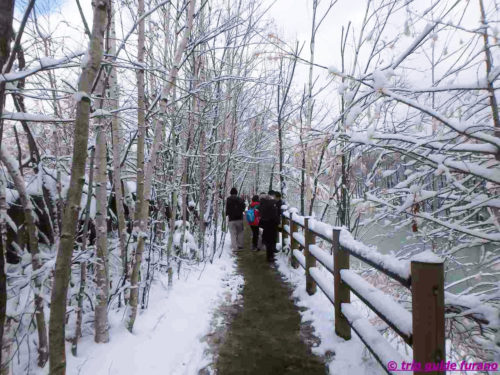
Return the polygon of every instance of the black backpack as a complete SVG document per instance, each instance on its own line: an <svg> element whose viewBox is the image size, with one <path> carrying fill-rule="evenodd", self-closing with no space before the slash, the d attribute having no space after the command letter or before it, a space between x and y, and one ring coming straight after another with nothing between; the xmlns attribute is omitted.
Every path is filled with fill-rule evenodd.
<svg viewBox="0 0 500 375"><path fill-rule="evenodd" d="M243 218L243 213L245 209L245 204L242 198L237 196L231 196L227 198L226 207L226 214L229 218L230 221L237 220L242 220Z"/></svg>
<svg viewBox="0 0 500 375"><path fill-rule="evenodd" d="M274 199L266 198L262 198L260 199L259 208L259 212L261 217L261 221L269 222L278 223L279 221L278 209L276 203L277 203Z"/></svg>

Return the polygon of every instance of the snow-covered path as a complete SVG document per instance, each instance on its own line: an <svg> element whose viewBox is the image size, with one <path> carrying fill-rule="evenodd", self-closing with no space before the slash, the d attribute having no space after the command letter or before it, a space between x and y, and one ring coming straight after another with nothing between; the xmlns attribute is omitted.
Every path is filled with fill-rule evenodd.
<svg viewBox="0 0 500 375"><path fill-rule="evenodd" d="M324 368L324 365L314 366L316 356L295 349L303 346L304 334L298 334L300 323L312 324L314 335L320 339L312 348L313 353L326 361L331 374L344 374L352 372L365 375L380 374L384 371L366 354L363 345L357 337L348 343L333 334L332 307L322 292L309 297L305 291L305 280L302 269L291 269L285 255L280 253L277 260L277 267L286 280L280 277L265 260L265 254L249 252L250 237L247 229L245 237L247 249L236 256L231 253L228 235L221 258L217 257L214 263L191 268L186 267L180 278L174 277L173 287L168 288L166 276L160 276L151 288L149 307L139 315L132 335L124 326L126 310L110 312L111 340L108 344L94 344L92 333L88 331L80 343L78 357L68 356L67 374L118 375L198 375L201 369L211 369L215 367L223 373L232 373L235 365L243 373L253 374L255 369L273 371L282 365L291 373L301 373L304 363L313 363L311 368ZM205 337L214 333L220 327L228 324L229 331L224 330L221 346L210 347ZM243 305L227 322L220 314L221 307L230 305ZM285 280L291 284L297 304L302 307L300 317L289 296L290 290ZM240 296L246 303L236 302ZM287 308L290 316L285 318Z"/></svg>
<svg viewBox="0 0 500 375"><path fill-rule="evenodd" d="M306 326L301 324L301 319L298 308L291 297L291 289L274 266L267 261L265 251L251 252L251 235L249 226L245 225L245 248L237 253L238 272L244 277L245 282L242 292L242 301L238 305L233 316L230 320L227 332L218 349L215 366L217 375L320 375L326 374L326 368L322 357L315 356L311 352L311 347L316 340Z"/></svg>
<svg viewBox="0 0 500 375"><path fill-rule="evenodd" d="M202 339L210 331L213 312L223 300L236 299L242 279L234 274L235 265L234 261L226 245L222 257L211 264L207 264L206 268L193 269L182 274L180 279L174 278L173 288L167 288L167 279L160 279L152 286L149 307L137 319L133 335L124 328L124 312L117 314L110 314L111 340L108 344L95 344L91 336L87 336L80 342L78 358L68 355L68 374L117 375L159 374L166 375L197 374L199 370L208 364L212 359L204 355L208 345Z"/></svg>

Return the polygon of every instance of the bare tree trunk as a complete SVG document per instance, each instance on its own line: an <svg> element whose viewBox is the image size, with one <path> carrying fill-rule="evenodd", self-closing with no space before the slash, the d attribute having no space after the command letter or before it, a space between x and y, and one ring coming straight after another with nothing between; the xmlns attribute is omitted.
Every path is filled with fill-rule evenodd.
<svg viewBox="0 0 500 375"><path fill-rule="evenodd" d="M198 116L198 121L200 128L200 138L199 151L200 155L199 168L199 230L198 247L200 248L203 261L205 258L205 217L206 195L206 187L204 183L205 178L206 158L205 153L206 135L205 128L201 114L204 106L200 97L200 93L197 92L194 99L195 103L195 115ZM197 81L196 89L199 88L201 80L205 80L205 76L203 72L204 60L199 52L195 60L195 67L197 64L197 75L200 81ZM205 19L204 14L204 9L202 8L199 15L200 19L200 28L203 33L204 31L204 23Z"/></svg>
<svg viewBox="0 0 500 375"><path fill-rule="evenodd" d="M205 221L206 191L206 187L204 182L205 178L206 159L205 152L206 135L204 125L200 124L200 153L201 155L199 165L199 238L198 245L201 250L203 261L205 258L205 232L206 228Z"/></svg>
<svg viewBox="0 0 500 375"><path fill-rule="evenodd" d="M162 128L164 125L163 121L157 121L155 125L153 143L149 160L145 165L144 202L141 210L135 214L140 218L134 225L139 227L133 229L139 233L136 252L135 259L130 281L131 287L130 302L129 300L130 312L127 326L130 331L132 331L137 313L138 295L138 284L140 269L147 230L147 219L149 208L148 204L150 199L152 186L153 172L156 164L157 156L162 137ZM171 69L167 85L163 88L160 106L161 118L165 118L168 106L168 99L175 82L180 66L182 56L187 46L188 40L191 32L194 14L194 6L195 0L189 0L188 13L183 37L177 48L172 69Z"/></svg>
<svg viewBox="0 0 500 375"><path fill-rule="evenodd" d="M5 193L6 183L1 175L0 177L0 254L0 336L0 346L3 350L0 350L0 371L3 372L2 368L5 361L4 354L4 327L6 316L6 304L7 300L6 277L5 269L6 237L6 199ZM0 71L2 71L4 65L9 57L10 51L10 43L12 31L12 25L15 0L7 0L0 2ZM0 82L0 118L3 111L5 96L5 83ZM0 119L0 149L1 147L3 132L3 120Z"/></svg>
<svg viewBox="0 0 500 375"><path fill-rule="evenodd" d="M192 128L194 127L194 121L192 112L194 111L194 104L191 109L191 113L189 117L188 132L186 142L186 146L185 155L183 158L182 176L181 180L182 204L182 221L181 234L180 247L182 251L185 239L186 228L186 224L188 211L188 184L189 162L190 158L188 156L190 151L191 141Z"/></svg>
<svg viewBox="0 0 500 375"><path fill-rule="evenodd" d="M171 194L171 216L169 224L169 231L167 243L168 285L172 287L173 281L172 255L174 231L177 212L178 200L178 192L176 188L177 184L177 169L179 153L176 149L177 145L175 130L175 123L172 121L170 133L172 160L172 167L171 182L174 188ZM180 13L175 18L175 24L172 31L168 37L165 38L164 55L164 65L167 66L168 62L168 47L167 42L170 38L170 41L177 48L179 32L178 34L180 19ZM176 7L179 13L180 0L177 0ZM174 102L175 101L176 93L174 88L172 96ZM166 22L168 26L169 17L167 16ZM170 5L168 9L168 15L170 12Z"/></svg>
<svg viewBox="0 0 500 375"><path fill-rule="evenodd" d="M54 238L58 238L60 234L61 208L62 202L60 197L57 201L52 202L49 194L44 191L44 195L46 196L46 204L50 211L50 217L52 220L52 225L54 234ZM48 75L51 91L53 110L56 117L61 117L61 108L60 103L57 99L57 94L56 80L53 71L49 70L47 73ZM59 161L60 149L59 132L56 126L53 131L53 140L55 144L55 151L57 176L58 184L60 184L60 168ZM48 40L44 38L43 40L46 56L50 56L50 49Z"/></svg>
<svg viewBox="0 0 500 375"><path fill-rule="evenodd" d="M75 333L72 343L72 354L76 356L77 354L77 349L78 341L81 336L81 329L83 317L83 313L82 309L83 305L83 299L85 290L87 274L87 261L80 262L80 285L77 300L77 313ZM87 240L90 217L90 211L93 192L93 183L95 151L92 147L89 164L89 174L87 194L87 200L85 210L85 219L82 234L82 243L81 252L85 254L87 247Z"/></svg>
<svg viewBox="0 0 500 375"><path fill-rule="evenodd" d="M137 69L137 76L138 102L138 123L137 146L137 156L136 201L134 222L134 235L142 236L135 231L139 226L139 223L144 204L144 172L145 163L144 158L145 148L146 123L145 116L145 88L144 69ZM145 52L145 30L144 21L142 18L138 24L138 64L142 66L144 65ZM138 0L138 17L141 18L144 13L144 0ZM133 258L131 268L135 267Z"/></svg>
<svg viewBox="0 0 500 375"><path fill-rule="evenodd" d="M312 209L314 205L316 199L320 174L325 153L328 147L329 143L328 138L326 138L322 145L321 151L313 181L313 191L311 201L311 205L309 211L309 215L312 215Z"/></svg>
<svg viewBox="0 0 500 375"><path fill-rule="evenodd" d="M109 341L109 337L107 311L107 306L109 290L108 285L108 265L107 242L107 178L106 169L107 165L106 156L106 144L105 123L101 120L97 130L96 141L96 241L96 252L97 260L95 265L96 283L97 290L96 295L95 318L95 342L104 343Z"/></svg>
<svg viewBox="0 0 500 375"><path fill-rule="evenodd" d="M345 226L350 230L350 210L349 197L348 180L349 158L346 158L345 143L343 142L339 145L342 149L341 162L341 180L339 193L340 195L340 199L338 199L337 216L339 220L339 225ZM345 51L348 32L347 30L346 33L341 40L341 53L342 73L345 69ZM344 113L345 109L345 100L343 95L341 98L341 113ZM343 114L341 120L342 132L346 129L345 117ZM344 84L345 79L342 77L342 84Z"/></svg>
<svg viewBox="0 0 500 375"><path fill-rule="evenodd" d="M8 318L4 324L3 331L4 329L4 335L1 348L0 348L2 360L3 361L0 365L0 375L11 375L10 366L11 360L11 355L14 339L13 335L12 318Z"/></svg>
<svg viewBox="0 0 500 375"><path fill-rule="evenodd" d="M178 200L178 193L175 187L172 192L171 209L171 215L169 225L169 231L167 243L167 252L168 274L168 283L171 287L173 279L172 258L173 240L176 217L177 212ZM171 179L173 187L177 185L177 172L178 156L179 154L176 150L176 138L174 134L175 130L175 125L172 121L171 130L171 135L172 165L172 175Z"/></svg>
<svg viewBox="0 0 500 375"><path fill-rule="evenodd" d="M318 4L318 0L313 0L313 12L312 27L310 45L310 60L308 82L307 102L306 125L305 143L307 143L311 131L313 110L313 101L312 97L313 81L314 54L315 50L316 21L317 8ZM305 178L305 192L306 198L304 210L307 211L307 205L309 202L309 212L312 213L313 208L311 205L311 192L310 183L311 161L308 153L307 152L303 159Z"/></svg>
<svg viewBox="0 0 500 375"><path fill-rule="evenodd" d="M182 193L182 215L181 248L182 250L185 240L186 224L189 204L188 203L188 187L189 163L190 159L188 155L190 154L191 140L194 130L195 117L198 113L198 103L197 94L195 93L192 99L192 107L188 119L188 132L186 142L186 149L185 153L186 155L183 159L183 164L182 187L181 185ZM193 83L191 87L191 90L196 92L198 86L199 64L199 58L198 56L193 59L193 68L192 77Z"/></svg>
<svg viewBox="0 0 500 375"><path fill-rule="evenodd" d="M280 186L280 191L283 199L285 199L286 187L284 165L284 145L283 138L284 128L283 113L287 103L291 85L294 77L297 60L297 58L294 59L291 68L291 72L287 73L289 69L285 70L283 58L280 61L280 77L285 80L284 85L283 96L281 99L281 84L277 88L277 105L278 113L277 115L279 155L279 164ZM296 56L299 54L298 43L297 41L295 52Z"/></svg>
<svg viewBox="0 0 500 375"><path fill-rule="evenodd" d="M500 121L498 109L498 105L496 99L495 89L493 84L494 80L490 75L493 64L493 60L489 43L487 24L486 15L483 0L479 0L481 15L482 30L483 34L485 58L487 83L488 87L489 97L495 131L497 137L500 136ZM498 348L500 348L500 330L497 330L495 337L495 343ZM493 212L496 220L500 222L500 209L494 207ZM496 160L500 160L500 151L495 154ZM500 319L500 311L498 315ZM497 189L497 194L500 189Z"/></svg>
<svg viewBox="0 0 500 375"><path fill-rule="evenodd" d="M49 337L50 353L50 371L51 375L65 374L66 368L65 343L65 324L68 286L71 270L71 261L75 243L75 239L82 192L87 154L87 148L89 129L90 99L90 91L99 69L102 57L104 32L106 27L108 4L108 0L97 0L94 4L94 11L92 35L89 46L87 64L83 67L78 86L79 95L77 95L75 129L70 184L64 209L60 240L57 254L53 286L51 298L51 307Z"/></svg>
<svg viewBox="0 0 500 375"><path fill-rule="evenodd" d="M132 332L134 322L131 317L135 318L137 307L139 290L138 285L140 270L140 261L137 265L138 252L142 258L143 249L139 247L144 245L144 241L139 240L146 235L146 231L141 230L146 226L141 225L145 203L144 185L145 171L144 149L146 129L145 112L145 91L144 70L140 68L137 72L138 102L138 128L137 151L137 174L136 203L133 234L137 236L137 241L135 245L135 252L132 257L131 262L131 272L130 281L131 285L129 302L130 314L126 324L130 332ZM145 31L144 20L140 19L138 26L138 64L144 66L145 48ZM138 0L138 17L141 18L144 13L144 0Z"/></svg>
<svg viewBox="0 0 500 375"><path fill-rule="evenodd" d="M48 234L49 240L51 244L55 243L55 239L59 237L59 230L57 224L57 214L55 208L55 203L50 198L50 194L43 179L43 171L42 174L42 201L41 210L47 213L49 221L50 232ZM27 121L21 121L21 125L27 136L30 159L31 165L35 174L39 174L40 170L39 166L41 160L39 150L32 133L28 125ZM18 59L18 69L22 71L25 67L24 49L19 45L17 45L16 49L11 55L10 60L14 60L13 56L16 55ZM23 95L18 94L11 94L14 106L18 112L26 112ZM19 91L23 90L25 86L25 79L21 79L17 84ZM16 36L16 40L20 39L19 33L22 33L19 30ZM8 63L3 69L5 71L9 69ZM48 47L46 47L46 56L49 56ZM55 95L55 89L51 94ZM59 117L58 112L55 116ZM28 17L26 13L24 17ZM47 45L47 44L44 40L44 44Z"/></svg>
<svg viewBox="0 0 500 375"><path fill-rule="evenodd" d="M124 200L121 179L121 165L122 133L119 114L115 114L112 119L112 140L113 174L113 183L115 196L118 225L118 229L120 252L122 263L122 271L125 281L128 277L127 267L128 267L126 243L126 226L124 210ZM118 83L117 72L115 68L111 68L110 77L110 106L118 109L120 96ZM110 5L111 9L110 42L110 55L113 56L116 54L116 43L115 16L113 10L111 1Z"/></svg>
<svg viewBox="0 0 500 375"><path fill-rule="evenodd" d="M304 139L304 127L302 119L302 108L304 104L305 98L305 92L304 92L302 100L300 113L299 116L300 126L299 133L299 137L301 148L301 174L300 197L300 213L303 217L305 214L305 187L306 183L305 166L306 163L305 158L306 151Z"/></svg>
<svg viewBox="0 0 500 375"><path fill-rule="evenodd" d="M7 297L6 273L5 270L6 262L5 258L6 252L6 217L7 213L6 190L6 182L2 173L0 175L0 347L3 348L4 326L6 317ZM3 356L3 350L0 350L0 374L3 367L5 358Z"/></svg>
<svg viewBox="0 0 500 375"><path fill-rule="evenodd" d="M199 246L201 249L203 259L205 259L205 232L206 228L205 221L206 191L206 187L204 183L205 178L206 158L204 150L205 146L206 138L205 130L203 125L200 130L200 149L201 155L199 169L199 188L200 186L199 209L200 222L199 229Z"/></svg>
<svg viewBox="0 0 500 375"><path fill-rule="evenodd" d="M8 155L6 149L2 148L0 151L0 159L7 169L19 194L20 201L24 211L24 219L28 234L29 245L29 249L31 256L31 262L34 273L42 267L39 256L37 228L35 224L35 215L33 211L33 206L30 199L27 194L23 177L20 172L17 166L15 165L16 161ZM48 357L48 348L46 323L44 314L43 286L39 275L34 276L34 292L35 314L38 336L38 366L43 367L47 361Z"/></svg>

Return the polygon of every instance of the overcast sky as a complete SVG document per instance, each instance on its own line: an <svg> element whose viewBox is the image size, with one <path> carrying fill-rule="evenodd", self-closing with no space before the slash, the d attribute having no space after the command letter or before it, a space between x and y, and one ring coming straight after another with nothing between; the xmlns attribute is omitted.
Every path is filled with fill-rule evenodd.
<svg viewBox="0 0 500 375"><path fill-rule="evenodd" d="M317 36L316 45L316 61L323 65L331 65L338 59L340 38L340 33L342 25L346 25L349 20L356 22L361 20L362 18L366 1L362 0L339 0L322 24ZM274 18L280 35L290 42L297 40L301 43L306 43L304 51L304 57L309 56L309 42L311 34L312 10L312 0L265 0L272 5L269 13L269 17ZM329 4L330 0L321 0L317 15L323 15L325 6Z"/></svg>
<svg viewBox="0 0 500 375"><path fill-rule="evenodd" d="M315 62L322 65L340 67L340 40L342 27L352 22L351 30L357 35L363 18L367 0L338 0L322 24L316 36ZM312 10L313 0L261 0L264 6L269 8L268 18L274 20L276 30L269 30L270 33L277 31L279 37L292 46L297 41L304 46L301 57L308 60L310 56L309 47L309 42L311 34ZM393 50L386 49L386 60L399 55L415 38L424 28L431 19L426 19L412 26L412 33L404 36L402 30L405 20L405 11L401 10L399 16L391 18L391 23L387 30L387 34L394 35L401 34L402 36ZM49 10L63 15L57 18L66 20L70 27L83 30L75 0L37 0L37 11L39 15ZM476 0L461 0L460 5L468 7L465 18L461 24L475 29L479 24L479 13ZM417 72L422 66L422 70L416 73L412 71L411 77L417 85L422 83L422 77L425 77L425 56L416 55L414 59L404 62ZM412 2L410 9L418 14L432 3L437 3L444 8L456 0L418 0ZM75 44L83 44L86 39L83 33L74 31L59 37L64 38L63 43L69 48L75 48ZM300 64L297 70L294 85L297 91L301 92L308 78L307 64ZM326 71L315 67L314 76L319 78L316 88L331 80ZM320 97L337 100L337 95L329 95L336 91L337 83L329 87ZM91 22L91 0L80 0L87 18ZM320 0L318 12L318 17L322 16L330 0ZM485 0L488 9L493 9L496 0ZM17 0L16 4L25 4L27 0ZM58 25L59 31L67 29L63 25ZM444 43L443 39L436 42L438 45ZM350 49L347 54L352 57L353 53ZM86 45L81 45L79 49L85 49ZM453 42L458 44L458 39Z"/></svg>

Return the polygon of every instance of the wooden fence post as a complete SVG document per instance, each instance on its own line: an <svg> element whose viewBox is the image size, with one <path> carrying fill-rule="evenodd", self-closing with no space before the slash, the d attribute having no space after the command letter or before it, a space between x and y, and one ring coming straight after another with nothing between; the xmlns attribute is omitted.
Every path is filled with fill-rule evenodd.
<svg viewBox="0 0 500 375"><path fill-rule="evenodd" d="M291 250L290 254L291 260L291 264L294 269L298 268L299 266L298 262L295 259L293 255L293 251L296 247L298 250L298 242L294 239L293 234L298 231L297 230L297 224L294 222L293 217L293 212L290 212L290 244Z"/></svg>
<svg viewBox="0 0 500 375"><path fill-rule="evenodd" d="M446 361L445 356L445 331L444 308L444 269L443 262L436 259L434 261L422 260L411 260L411 267L412 313L413 327L413 337L412 335L414 361L422 364L422 371L415 371L415 375L424 374L424 367L426 363L440 363L441 360ZM426 375L444 375L446 371L434 371L432 372L425 372Z"/></svg>
<svg viewBox="0 0 500 375"><path fill-rule="evenodd" d="M286 240L289 236L287 231L286 233L285 227L288 223L289 222L287 218L282 214L282 228L281 243L282 247L281 249L283 252L286 246Z"/></svg>
<svg viewBox="0 0 500 375"><path fill-rule="evenodd" d="M309 269L316 266L316 259L309 251L309 246L316 244L316 237L313 232L309 228L309 222L310 218L304 218L304 233L305 243L304 252L306 267L306 290L309 295L313 295L316 291L317 288L316 283L310 274Z"/></svg>
<svg viewBox="0 0 500 375"><path fill-rule="evenodd" d="M343 269L349 269L349 253L342 250L340 243L340 229L333 229L333 246L334 268L334 291L335 323L335 333L346 340L351 340L351 329L347 319L341 312L341 303L350 303L350 291L349 286L342 282L340 271Z"/></svg>

